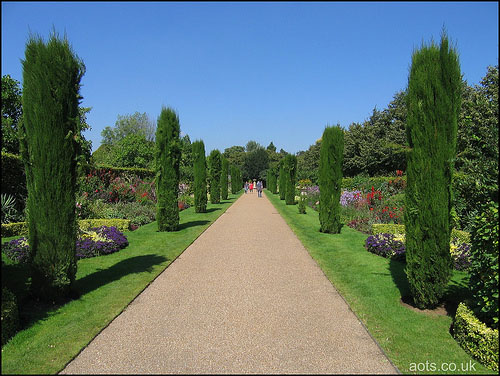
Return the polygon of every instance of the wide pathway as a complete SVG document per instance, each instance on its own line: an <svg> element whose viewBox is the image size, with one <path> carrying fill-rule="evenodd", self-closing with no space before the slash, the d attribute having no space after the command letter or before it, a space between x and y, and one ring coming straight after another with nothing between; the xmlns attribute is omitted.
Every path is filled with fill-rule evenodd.
<svg viewBox="0 0 500 376"><path fill-rule="evenodd" d="M243 195L147 288L64 369L62 373L112 374L224 373L398 373L266 197L258 198L255 192Z"/></svg>

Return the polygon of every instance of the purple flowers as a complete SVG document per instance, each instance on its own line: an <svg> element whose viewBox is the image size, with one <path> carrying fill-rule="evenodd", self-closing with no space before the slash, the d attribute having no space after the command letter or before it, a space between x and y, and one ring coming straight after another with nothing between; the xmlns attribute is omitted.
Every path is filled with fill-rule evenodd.
<svg viewBox="0 0 500 376"><path fill-rule="evenodd" d="M88 258L113 253L125 248L128 244L127 238L119 231L114 227L101 226L84 232L78 238L76 242L76 255L77 259ZM2 248L8 258L17 262L22 263L28 262L29 256L29 246L27 238L23 237L3 244Z"/></svg>
<svg viewBox="0 0 500 376"><path fill-rule="evenodd" d="M363 195L361 191L357 190L353 191L343 191L340 198L340 202L343 207L345 207L352 203L355 203L363 199Z"/></svg>
<svg viewBox="0 0 500 376"><path fill-rule="evenodd" d="M365 247L368 251L384 257L389 258L400 260L405 260L405 247L404 243L400 240L398 240L394 234L380 233L368 237L365 243Z"/></svg>

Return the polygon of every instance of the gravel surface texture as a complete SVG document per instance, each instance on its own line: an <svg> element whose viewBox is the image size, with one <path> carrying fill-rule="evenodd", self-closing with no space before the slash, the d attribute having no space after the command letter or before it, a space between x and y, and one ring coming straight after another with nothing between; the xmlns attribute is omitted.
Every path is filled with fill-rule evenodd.
<svg viewBox="0 0 500 376"><path fill-rule="evenodd" d="M267 198L254 192L243 195L189 247L63 370L62 374L100 374L237 373L269 374L298 373L304 374L333 373L398 373L393 366Z"/></svg>

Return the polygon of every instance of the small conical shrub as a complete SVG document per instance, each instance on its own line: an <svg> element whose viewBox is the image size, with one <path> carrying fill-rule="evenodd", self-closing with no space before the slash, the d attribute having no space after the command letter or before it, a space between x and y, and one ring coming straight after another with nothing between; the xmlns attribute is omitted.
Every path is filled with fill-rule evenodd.
<svg viewBox="0 0 500 376"><path fill-rule="evenodd" d="M221 158L222 158L221 154L219 150L215 149L210 153L209 158L210 194L210 202L213 204L219 204L221 195L220 183L220 179L222 170L222 162Z"/></svg>
<svg viewBox="0 0 500 376"><path fill-rule="evenodd" d="M450 248L452 195L451 182L456 152L457 128L457 121L461 103L461 88L462 82L457 52L449 47L447 38L443 33L440 48L433 43L413 53L408 85L407 106L408 110L406 130L409 149L407 157L407 186L405 192L406 203L405 212L406 238L406 271L413 300L416 306L422 309L436 307L443 295L452 273L452 263Z"/></svg>
<svg viewBox="0 0 500 376"><path fill-rule="evenodd" d="M344 134L339 125L334 127L326 127L323 134L320 151L319 172L318 170L319 177L320 199L319 211L320 229L321 232L337 234L340 233L342 225L341 220L341 209L340 204L344 142Z"/></svg>
<svg viewBox="0 0 500 376"><path fill-rule="evenodd" d="M34 296L48 302L64 300L72 293L72 287L77 269L75 250L77 233L75 208L76 200L76 172L79 101L80 82L85 70L84 64L72 51L68 41L59 39L54 31L46 45L40 37L30 36L25 48L25 58L22 62L23 68L23 90L22 101L24 118L19 127L20 147L25 167L28 196L26 202L31 264L31 289Z"/></svg>
<svg viewBox="0 0 500 376"><path fill-rule="evenodd" d="M180 132L179 118L173 109L163 107L157 122L156 141L156 179L157 201L157 214L156 218L159 231L176 231L178 227L179 223L178 192L179 188L181 151Z"/></svg>
<svg viewBox="0 0 500 376"><path fill-rule="evenodd" d="M206 160L204 142L200 140L193 142L192 147L193 158L194 178L194 191L195 213L206 213L208 199L207 198L207 181Z"/></svg>

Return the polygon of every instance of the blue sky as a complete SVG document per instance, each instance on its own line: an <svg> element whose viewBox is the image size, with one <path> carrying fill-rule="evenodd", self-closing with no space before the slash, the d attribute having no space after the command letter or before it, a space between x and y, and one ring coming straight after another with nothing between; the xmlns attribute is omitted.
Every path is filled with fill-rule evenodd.
<svg viewBox="0 0 500 376"><path fill-rule="evenodd" d="M162 106L170 106L179 113L182 133L190 136L191 140L203 139L207 151L245 144L252 139L266 147L272 140L276 147L292 153L305 150L321 136L325 126L339 124L344 127L368 119L374 107L385 109L396 92L406 88L413 50L433 39L438 43L443 25L458 49L462 73L469 84L477 84L486 73L487 65L498 65L498 2L316 2L242 2L238 3L152 2L2 2L2 73L22 82L22 58L30 30L46 39L54 26L60 35L66 34L75 52L86 64L86 73L82 80L83 107L93 107L87 119L92 128L84 136L92 142L94 151L100 145L102 128L114 125L118 115L145 112L156 121Z"/></svg>

